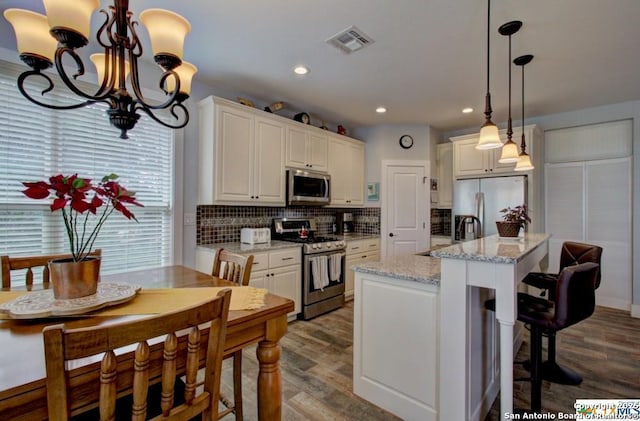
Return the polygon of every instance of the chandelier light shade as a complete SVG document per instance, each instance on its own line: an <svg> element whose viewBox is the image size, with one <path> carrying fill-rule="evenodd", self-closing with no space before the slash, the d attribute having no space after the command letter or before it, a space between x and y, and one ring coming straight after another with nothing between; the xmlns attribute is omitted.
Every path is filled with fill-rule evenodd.
<svg viewBox="0 0 640 421"><path fill-rule="evenodd" d="M490 87L490 8L490 0L487 0L488 7L487 18L487 82L486 80L487 89L485 99L485 121L480 130L478 144L476 145L476 149L484 150L497 148L502 146L497 127L491 120L492 113Z"/></svg>
<svg viewBox="0 0 640 421"><path fill-rule="evenodd" d="M180 81L180 85L179 96L181 95L185 97L185 99L189 97L191 89L191 83L193 77L197 71L197 67L191 63L183 61L181 65L174 69L174 70L178 75ZM172 94L175 89L175 79L171 78L167 79L166 91Z"/></svg>
<svg viewBox="0 0 640 421"><path fill-rule="evenodd" d="M530 156L526 152L526 142L524 128L525 121L524 114L524 66L529 63L533 59L534 55L524 55L514 59L514 63L522 68L522 124L521 147L521 152L518 160L514 169L514 171L529 171L534 169Z"/></svg>
<svg viewBox="0 0 640 421"><path fill-rule="evenodd" d="M29 53L44 62L53 63L57 46L57 41L50 35L48 21L46 16L26 10L16 9L7 9L4 13L5 18L12 24L17 40L17 48L23 61L27 61Z"/></svg>
<svg viewBox="0 0 640 421"><path fill-rule="evenodd" d="M508 36L508 52L509 50L508 59L508 111L507 140L505 144L502 147L501 155L499 159L499 163L515 163L519 160L518 148L516 144L512 139L513 134L511 112L511 39L512 35L519 31L522 26L522 21L511 21L500 26L499 31L500 35Z"/></svg>
<svg viewBox="0 0 640 421"><path fill-rule="evenodd" d="M59 34L58 36L64 36L65 33L72 32L74 37L83 37L79 39L84 39L84 46L88 42L90 34L90 29L91 15L99 6L99 0L43 0L44 5L47 17L51 30Z"/></svg>
<svg viewBox="0 0 640 421"><path fill-rule="evenodd" d="M74 80L85 74L85 66L77 50L89 43L91 15L99 6L100 0L43 0L47 16L20 9L7 9L4 13L5 18L14 26L20 58L32 69L24 72L18 77L17 87L25 97L35 104L52 109L74 109L101 102L108 105L107 115L112 125L120 130L120 138L127 139L127 131L134 127L142 111L155 121L167 127L177 129L186 126L189 120L188 109L182 104L190 95L191 83L197 68L191 64L182 61L184 40L191 27L187 20L173 12L160 9L149 9L140 13L140 19L148 30L155 61L164 71L157 84L168 97L161 103L149 103L142 94L138 62L143 53L143 48L136 32L139 28L138 23L132 19L128 0L115 0L108 10L99 10L105 19L95 35L96 42L104 49L104 53L94 54L89 58L96 67L99 87L96 92L89 93L79 87ZM64 85L80 99L78 103L61 106L48 101L47 93L54 89L54 81L43 71L54 65ZM29 77L38 77L46 80L49 85L41 92L42 98L31 95L24 87ZM157 117L155 112L167 109L170 113L170 121ZM71 63L75 63L74 69L68 69Z"/></svg>

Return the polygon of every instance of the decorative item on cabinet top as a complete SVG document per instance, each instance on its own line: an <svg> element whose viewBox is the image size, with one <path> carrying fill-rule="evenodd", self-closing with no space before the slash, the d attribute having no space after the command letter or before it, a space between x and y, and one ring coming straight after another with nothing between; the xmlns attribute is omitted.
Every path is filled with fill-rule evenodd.
<svg viewBox="0 0 640 421"><path fill-rule="evenodd" d="M284 103L281 101L277 101L279 102L275 102L264 108L264 111L271 113L279 111L283 109L284 107Z"/></svg>
<svg viewBox="0 0 640 421"><path fill-rule="evenodd" d="M295 120L304 124L310 124L310 118L308 113L302 112L303 113L299 113L294 116L294 120Z"/></svg>

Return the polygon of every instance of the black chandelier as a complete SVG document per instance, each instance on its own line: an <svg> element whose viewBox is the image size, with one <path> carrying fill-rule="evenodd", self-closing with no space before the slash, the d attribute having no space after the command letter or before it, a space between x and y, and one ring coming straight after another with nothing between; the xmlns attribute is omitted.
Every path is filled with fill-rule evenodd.
<svg viewBox="0 0 640 421"><path fill-rule="evenodd" d="M189 114L183 102L189 97L192 77L198 71L192 64L182 61L184 39L191 28L189 22L181 16L170 11L159 9L149 9L140 13L140 19L149 33L155 61L163 70L158 86L168 97L164 102L154 105L146 101L141 91L138 69L138 60L144 52L136 31L138 22L132 20L133 13L129 11L129 0L115 0L109 11L99 10L106 18L96 35L97 43L104 48L104 53L91 55L91 61L96 65L99 89L93 94L82 91L74 81L85 73L85 65L76 50L88 44L91 15L99 6L100 0L43 0L47 16L21 9L7 9L4 13L5 18L13 25L21 60L31 68L20 75L17 82L18 88L27 99L36 104L47 108L63 110L75 109L99 102L108 103L107 113L111 124L121 131L120 137L126 140L128 130L133 129L140 116L137 111L142 111L158 123L170 128L177 129L186 126L189 120ZM25 80L33 75L46 79L48 85L41 93L43 97L54 88L54 82L44 71L54 64L60 77L69 89L83 100L76 104L62 106L44 102L30 95L25 89ZM71 57L76 66L75 73L70 75L63 64L64 55ZM157 117L154 111L168 109L175 122L166 122ZM131 94L127 89L127 79L130 74Z"/></svg>

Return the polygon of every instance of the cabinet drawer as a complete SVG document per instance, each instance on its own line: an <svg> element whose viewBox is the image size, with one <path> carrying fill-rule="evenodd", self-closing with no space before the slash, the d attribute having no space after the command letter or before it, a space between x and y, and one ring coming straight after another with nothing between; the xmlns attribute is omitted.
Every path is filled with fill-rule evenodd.
<svg viewBox="0 0 640 421"><path fill-rule="evenodd" d="M363 240L349 241L347 245L347 249L346 253L349 255L354 254L375 250L379 250L380 246L380 241L377 237L373 239L367 239Z"/></svg>
<svg viewBox="0 0 640 421"><path fill-rule="evenodd" d="M258 253L254 254L254 259L252 267L252 273L257 271L264 270L268 269L269 265L269 253L264 252L266 253Z"/></svg>
<svg viewBox="0 0 640 421"><path fill-rule="evenodd" d="M275 268L292 265L301 265L301 248L291 248L287 249L278 251L273 251L269 253L269 268Z"/></svg>

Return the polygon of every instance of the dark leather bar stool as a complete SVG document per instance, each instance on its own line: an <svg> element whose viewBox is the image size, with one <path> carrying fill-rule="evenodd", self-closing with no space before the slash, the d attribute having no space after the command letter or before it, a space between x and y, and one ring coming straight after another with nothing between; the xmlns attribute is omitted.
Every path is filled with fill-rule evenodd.
<svg viewBox="0 0 640 421"><path fill-rule="evenodd" d="M582 379L580 375L574 371L568 368L560 366L556 361L556 337L555 332L550 332L548 338L547 360L542 365L542 378L555 383L569 385L577 385L581 383ZM601 265L602 248L598 246L583 243L567 241L563 243L560 258L560 271L566 267L583 263L592 262ZM556 302L556 283L558 278L558 274L553 274L537 272L530 272L523 280L524 283L543 290L541 296L548 295L549 301ZM599 287L601 280L601 270L597 271L595 289Z"/></svg>
<svg viewBox="0 0 640 421"><path fill-rule="evenodd" d="M565 267L558 276L554 290L555 298L554 302L523 293L518 293L518 319L530 327L531 391L531 410L537 413L541 412L542 376L542 336L554 334L591 316L595 309L595 296L596 282L599 272L599 264L588 262L577 265Z"/></svg>
<svg viewBox="0 0 640 421"><path fill-rule="evenodd" d="M530 368L531 394L531 410L538 413L541 411L542 375L542 335L552 335L591 316L595 308L595 290L596 280L599 274L599 264L589 262L576 265L566 266L556 278L553 292L556 302L524 293L518 293L518 319L526 324L530 330ZM495 299L485 301L485 307L489 310L495 311Z"/></svg>

